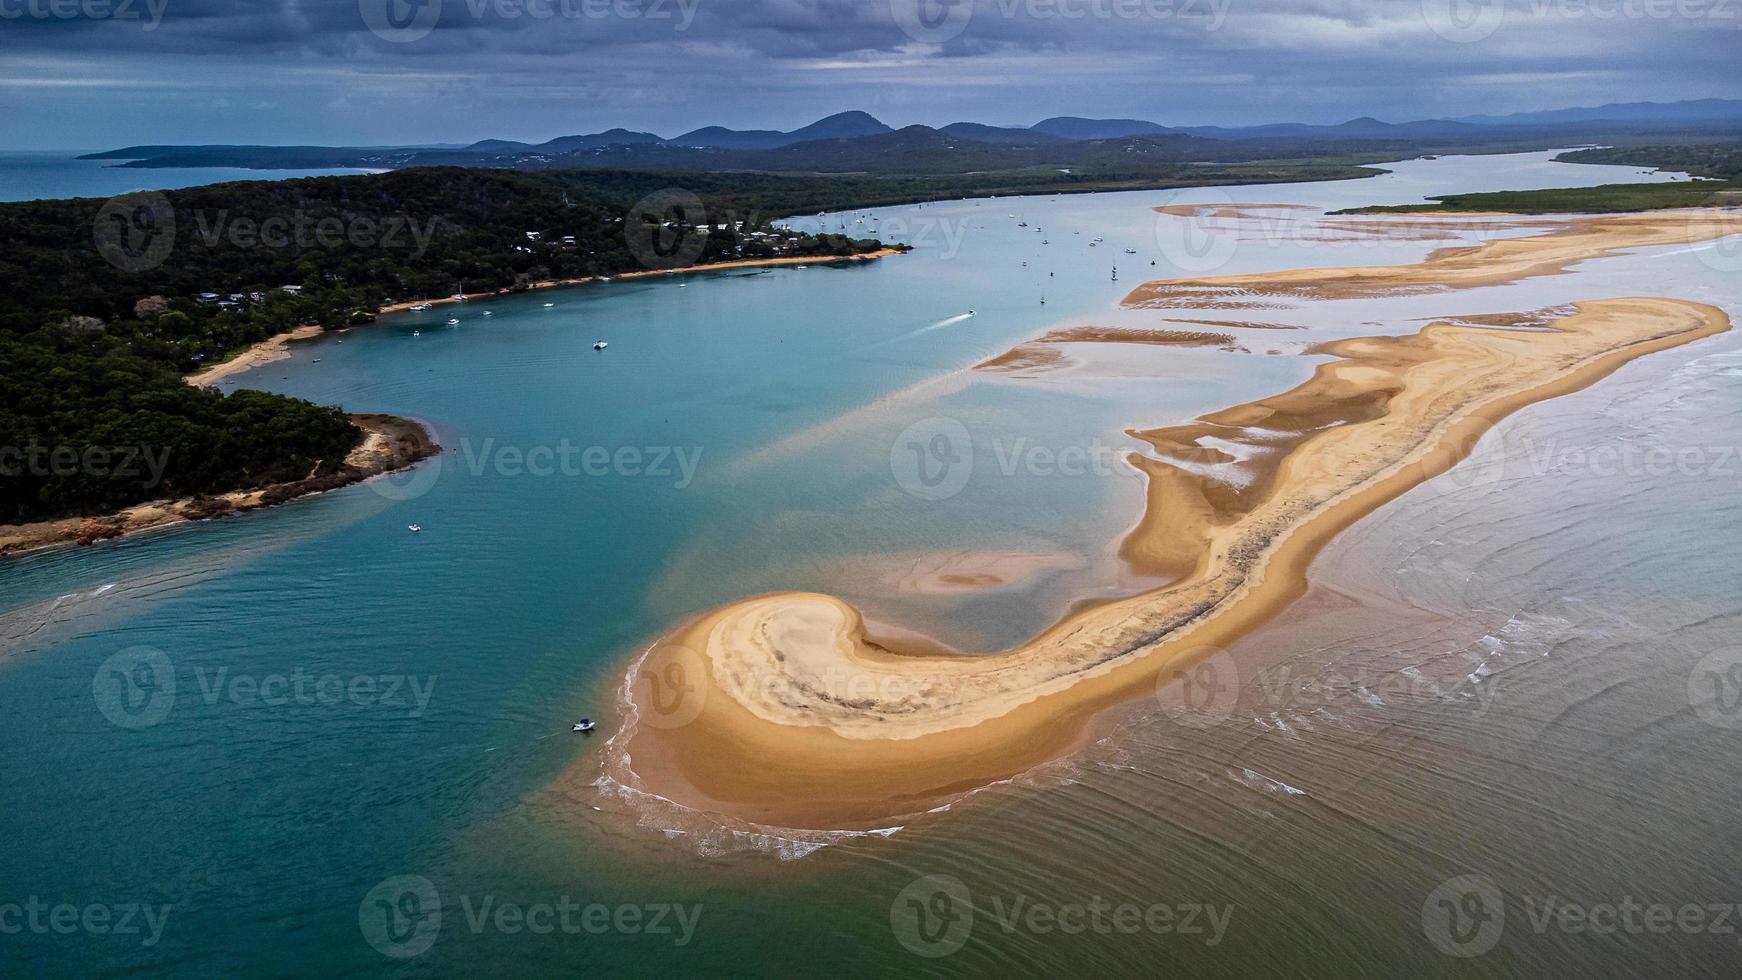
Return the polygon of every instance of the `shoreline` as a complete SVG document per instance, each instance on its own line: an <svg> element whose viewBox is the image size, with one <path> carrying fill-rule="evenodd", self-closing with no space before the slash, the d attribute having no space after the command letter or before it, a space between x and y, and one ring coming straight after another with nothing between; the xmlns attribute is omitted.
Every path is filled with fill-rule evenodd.
<svg viewBox="0 0 1742 980"><path fill-rule="evenodd" d="M463 299L453 296L423 300L411 300L382 307L376 315L406 312L419 305L442 306L487 299L509 297L539 290L600 284L622 280L671 277L690 273L720 271L743 268L824 265L872 261L905 254L907 249L885 248L877 251L846 256L780 256L761 259L746 259L687 266L668 270L644 269L608 276L584 277L559 280L545 280L529 284L525 289L502 292L486 292L465 294Z"/></svg>
<svg viewBox="0 0 1742 980"><path fill-rule="evenodd" d="M193 521L207 520L272 507L302 497L325 492L406 469L441 451L428 429L418 422L391 415L359 414L351 417L365 432L365 439L347 455L344 468L331 474L246 490L239 490L202 498L181 498L143 502L103 516L63 518L20 525L0 525L0 561L56 548L87 545Z"/></svg>
<svg viewBox="0 0 1742 980"><path fill-rule="evenodd" d="M579 286L625 279L629 280L743 268L820 265L870 261L906 254L904 249L886 248L872 252L846 256L803 257L787 256L696 265L670 270L639 270L608 277L585 277L561 280L546 280L530 284L524 290L465 294L463 299L451 296L434 299L405 301L381 307L376 313L377 317L409 311L418 305L443 306L549 289ZM304 325L255 343L231 357L183 378L187 383L199 387L215 386L263 365L290 358L289 344L318 338L328 331L318 325Z"/></svg>
<svg viewBox="0 0 1742 980"><path fill-rule="evenodd" d="M1148 479L1145 515L1120 544L1125 558L1172 581L1137 596L1079 607L1045 632L1011 651L973 658L903 652L869 637L860 612L830 595L787 593L754 597L702 614L649 648L631 669L620 758L606 760L650 792L685 806L763 825L824 830L864 829L925 810L1070 752L1104 711L1154 691L1165 670L1197 664L1276 615L1304 592L1309 563L1341 530L1461 460L1491 426L1525 406L1587 387L1635 358L1728 331L1723 310L1664 297L1583 301L1542 328L1510 329L1436 321L1413 335L1336 340L1319 351L1340 357L1288 392L1209 414L1185 425L1130 433L1156 452L1130 458ZM1426 267L1449 262L1469 279L1545 274L1544 267L1687 235L1712 237L1738 229L1683 217L1671 233L1655 218L1594 231L1580 225L1538 237L1441 251L1419 265L1357 271L1364 290L1420 289ZM1355 278L1334 269L1276 273L1286 290L1312 280ZM1220 445L1243 440L1255 453L1235 457L1199 441L1213 431ZM1218 478L1217 466L1247 465L1244 484ZM1135 290L1126 305L1138 305L1145 290L1173 285L1153 282Z"/></svg>
<svg viewBox="0 0 1742 980"><path fill-rule="evenodd" d="M291 356L289 343L314 339L324 333L324 328L317 325L303 325L253 344L236 355L193 374L184 376L185 382L196 387L214 386L233 377L269 363L287 359Z"/></svg>

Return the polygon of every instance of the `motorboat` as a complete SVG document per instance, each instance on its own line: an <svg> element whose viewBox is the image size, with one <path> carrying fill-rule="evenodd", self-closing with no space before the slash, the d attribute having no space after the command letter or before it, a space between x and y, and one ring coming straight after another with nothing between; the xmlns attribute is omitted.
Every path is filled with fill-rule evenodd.
<svg viewBox="0 0 1742 980"><path fill-rule="evenodd" d="M596 342L593 348L596 351L602 351L608 348L608 342Z"/></svg>
<svg viewBox="0 0 1742 980"><path fill-rule="evenodd" d="M412 533L421 533L423 529L421 525L415 523L408 525L408 530Z"/></svg>
<svg viewBox="0 0 1742 980"><path fill-rule="evenodd" d="M590 733L596 728L596 724L590 719L584 718L575 723L572 730L579 733Z"/></svg>

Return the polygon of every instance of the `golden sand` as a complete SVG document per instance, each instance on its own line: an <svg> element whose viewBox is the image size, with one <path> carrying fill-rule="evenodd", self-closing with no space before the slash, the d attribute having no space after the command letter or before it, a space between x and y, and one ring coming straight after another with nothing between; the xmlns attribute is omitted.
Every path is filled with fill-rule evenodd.
<svg viewBox="0 0 1742 980"><path fill-rule="evenodd" d="M1694 243L1742 232L1742 213L1664 211L1573 220L1546 234L1436 250L1421 262L1402 266L1365 266L1314 269L1151 282L1135 288L1125 300L1127 306L1141 308L1264 308L1276 300L1363 298L1411 292L1433 292L1506 284L1529 278L1560 273L1575 263L1612 254L1621 249Z"/></svg>
<svg viewBox="0 0 1742 980"><path fill-rule="evenodd" d="M1352 338L1318 349L1336 357L1291 391L1206 415L1188 424L1135 433L1155 454L1131 459L1148 478L1146 515L1121 545L1124 557L1168 584L1129 598L1079 607L1058 624L1016 649L969 657L871 634L856 609L826 594L786 593L754 597L701 615L651 648L632 670L628 706L638 721L626 741L627 761L646 789L689 806L766 824L810 828L865 827L920 811L1058 757L1079 744L1098 712L1153 691L1159 676L1192 663L1264 623L1305 591L1308 563L1336 534L1376 508L1453 466L1495 422L1527 405L1586 387L1632 359L1726 331L1730 321L1715 307L1674 299L1630 298L1584 302L1548 317L1520 315L1528 329L1437 322L1409 336ZM1714 237L1735 230L1726 222L1682 217L1667 221L1601 219L1548 236L1440 253L1418 267L1280 273L1281 289L1315 288L1373 292L1433 284L1437 273L1461 286L1512 280L1618 248ZM1267 289L1267 277L1242 277L1241 289ZM1164 283L1141 287L1132 299L1165 293Z"/></svg>
<svg viewBox="0 0 1742 980"><path fill-rule="evenodd" d="M292 342L308 340L321 335L323 328L317 325L307 325L284 332L253 345L233 358L207 368L183 379L189 384L199 387L212 386L265 364L287 359L291 356L288 345Z"/></svg>

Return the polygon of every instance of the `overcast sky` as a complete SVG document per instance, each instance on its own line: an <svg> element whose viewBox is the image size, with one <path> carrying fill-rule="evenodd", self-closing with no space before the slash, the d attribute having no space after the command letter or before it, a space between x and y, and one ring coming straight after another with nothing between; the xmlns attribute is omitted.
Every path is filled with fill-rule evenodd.
<svg viewBox="0 0 1742 980"><path fill-rule="evenodd" d="M1645 100L1742 96L1742 0L688 0L0 0L0 149L103 148L146 142L377 144L544 138L621 126L672 136L704 124L789 129L836 111L864 108L894 126L972 121L1024 125L1051 115L1132 116L1167 124L1333 122L1364 114L1392 120Z"/></svg>

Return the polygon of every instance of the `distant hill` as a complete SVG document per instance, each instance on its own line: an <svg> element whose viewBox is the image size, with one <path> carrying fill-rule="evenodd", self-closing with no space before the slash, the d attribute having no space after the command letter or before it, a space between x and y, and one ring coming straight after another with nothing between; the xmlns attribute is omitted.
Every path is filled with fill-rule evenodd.
<svg viewBox="0 0 1742 980"><path fill-rule="evenodd" d="M733 130L725 127L711 126L691 131L666 142L676 146L734 149L771 149L811 140L853 138L886 134L894 130L866 112L850 111L830 116L797 130L786 132L771 130Z"/></svg>
<svg viewBox="0 0 1742 980"><path fill-rule="evenodd" d="M1725 121L1742 123L1742 100L1720 99L1703 99L1666 103L1644 102L1606 104L1601 106L1516 113L1502 116L1482 115L1459 117L1457 122L1481 125L1533 125L1601 122L1672 126L1679 126L1691 123Z"/></svg>
<svg viewBox="0 0 1742 980"><path fill-rule="evenodd" d="M1239 127L1199 126L1170 127L1142 119L1055 116L1023 129L960 121L938 129L916 125L896 130L862 110L839 113L792 131L733 129L710 125L668 140L654 133L620 128L537 143L492 139L461 147L395 147L137 146L88 155L85 159L121 161L123 167L359 168L386 169L438 165L477 166L527 170L612 167L649 170L910 173L963 173L973 169L1114 167L1116 157L1144 168L1161 159L1227 163L1258 159L1361 155L1483 152L1596 144L1703 143L1742 137L1742 101L1711 99L1667 104L1633 103L1512 115L1390 122L1364 116L1333 125L1286 123ZM1113 149L1097 143L1120 140L1140 141Z"/></svg>
<svg viewBox="0 0 1742 980"><path fill-rule="evenodd" d="M1077 117L1053 117L1034 124L1031 129L1067 140L1082 140L1115 138L1137 135L1150 135L1170 132L1169 128L1152 122L1132 119L1092 119Z"/></svg>
<svg viewBox="0 0 1742 980"><path fill-rule="evenodd" d="M997 127L968 122L958 122L942 127L939 131L953 137L987 143L1000 144L1030 145L1065 142L1065 138L1036 129Z"/></svg>

